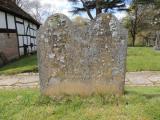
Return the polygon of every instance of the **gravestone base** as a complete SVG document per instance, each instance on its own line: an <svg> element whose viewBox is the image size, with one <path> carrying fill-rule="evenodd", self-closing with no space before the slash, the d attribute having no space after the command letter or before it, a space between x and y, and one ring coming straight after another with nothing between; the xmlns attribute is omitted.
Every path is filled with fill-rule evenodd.
<svg viewBox="0 0 160 120"><path fill-rule="evenodd" d="M108 94L115 94L122 95L124 90L123 87L123 83L120 83L116 85L113 83L91 83L75 82L61 82L61 83L53 85L46 87L48 88L43 90L43 94L48 95L46 96L51 96L68 95L76 95L85 96L89 96L93 94L102 94L100 95L105 94L103 95ZM120 86L122 87L119 87Z"/></svg>
<svg viewBox="0 0 160 120"><path fill-rule="evenodd" d="M125 69L126 58L127 48L127 32L115 17L109 14L101 14L94 20L87 24L89 25L79 27L72 22L69 18L62 14L55 14L49 18L41 28L38 35L38 56L39 64L40 84L42 93L49 96L57 96L66 94L69 95L83 95L87 96L95 93L102 94L111 93L118 94L122 94L124 91Z"/></svg>

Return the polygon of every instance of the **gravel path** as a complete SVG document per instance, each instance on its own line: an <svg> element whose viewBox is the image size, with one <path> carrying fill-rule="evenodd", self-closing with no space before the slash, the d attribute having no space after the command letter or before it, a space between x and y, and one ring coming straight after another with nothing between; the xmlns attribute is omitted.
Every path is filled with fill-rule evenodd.
<svg viewBox="0 0 160 120"><path fill-rule="evenodd" d="M26 74L22 74L7 76L3 76L5 75L0 76L0 88L35 88L39 87L39 77L38 73L24 73Z"/></svg>
<svg viewBox="0 0 160 120"><path fill-rule="evenodd" d="M1 89L6 88L38 88L39 86L39 77L38 73L24 73L26 74L21 74L9 76L3 76L5 75L0 76L0 87ZM128 86L159 86L160 88L160 71L158 72L154 72L148 71L146 72L128 72L126 75L126 80L125 84Z"/></svg>
<svg viewBox="0 0 160 120"><path fill-rule="evenodd" d="M130 72L126 74L126 77L125 84L131 86L159 86L160 88L160 71L153 71L155 72L151 71L147 71L143 72Z"/></svg>

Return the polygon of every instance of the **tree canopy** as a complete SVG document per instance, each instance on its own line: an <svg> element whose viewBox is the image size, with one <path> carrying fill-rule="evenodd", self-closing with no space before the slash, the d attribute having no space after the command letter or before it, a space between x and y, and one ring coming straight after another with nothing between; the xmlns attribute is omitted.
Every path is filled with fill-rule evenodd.
<svg viewBox="0 0 160 120"><path fill-rule="evenodd" d="M135 44L135 40L136 41L141 39L137 39L140 37L141 34L145 40L147 40L146 38L151 36L155 36L155 31L159 30L160 28L160 0L132 0L132 1L128 10L128 16L124 19L125 23L125 25L128 29L129 31L129 35L131 39L130 39L132 42L132 46L136 45ZM148 43L145 45L149 45Z"/></svg>
<svg viewBox="0 0 160 120"><path fill-rule="evenodd" d="M82 5L82 7L80 7L74 6L72 11L70 11L74 14L78 14L82 12L87 12L87 13L91 20L92 18L93 20L93 15L91 13L92 10L96 10L96 15L97 15L103 12L108 12L110 10L125 10L126 8L125 0L67 0L75 4L76 5L81 3Z"/></svg>

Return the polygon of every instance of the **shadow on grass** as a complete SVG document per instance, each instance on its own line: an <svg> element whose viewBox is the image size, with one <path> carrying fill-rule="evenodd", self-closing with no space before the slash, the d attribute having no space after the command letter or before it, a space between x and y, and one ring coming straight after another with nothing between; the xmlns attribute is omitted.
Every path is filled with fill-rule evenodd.
<svg viewBox="0 0 160 120"><path fill-rule="evenodd" d="M146 98L147 99L159 98L160 97L160 93L142 93L138 91L133 91L125 90L125 95L131 95L142 96Z"/></svg>

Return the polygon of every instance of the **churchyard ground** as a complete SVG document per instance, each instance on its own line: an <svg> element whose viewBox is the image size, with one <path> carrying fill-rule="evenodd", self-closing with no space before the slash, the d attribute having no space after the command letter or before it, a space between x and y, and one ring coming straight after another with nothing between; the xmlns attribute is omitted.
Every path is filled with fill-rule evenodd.
<svg viewBox="0 0 160 120"><path fill-rule="evenodd" d="M28 72L36 72L38 71L37 62L37 56L35 55L30 55L32 56L28 56L20 58L20 59L10 63L1 68L0 67L0 72L1 76L3 74L8 75L21 73Z"/></svg>
<svg viewBox="0 0 160 120"><path fill-rule="evenodd" d="M105 119L114 120L138 120L136 119L143 120L160 120L160 87L125 87L125 95L121 97L109 95L104 95L104 96L97 94L93 95L89 97L71 96L64 96L64 97L52 100L50 98L42 96L37 88L33 89L34 88L12 89L0 89L0 119L5 120L11 119L16 120L37 120L35 119L44 120L73 120L77 119L82 120L107 120ZM138 47L132 48L128 48L127 69L129 71L160 71L160 52L155 51L151 48ZM26 72L37 72L37 59L35 54L31 56L22 58L19 60L9 64L0 69L0 74L4 75L8 75Z"/></svg>
<svg viewBox="0 0 160 120"><path fill-rule="evenodd" d="M38 89L24 89L4 90L0 90L0 119L3 120L10 120L8 119L15 120L118 120L160 120L160 88L156 87L126 87L126 94L122 97L115 96L109 95L102 96L97 94L98 95L93 95L87 98L78 96L65 96L65 97L52 100L47 97L41 96Z"/></svg>
<svg viewBox="0 0 160 120"><path fill-rule="evenodd" d="M156 51L151 47L152 48L148 47L129 47L128 49L127 64L127 71L129 72L144 71L160 71L160 51Z"/></svg>

